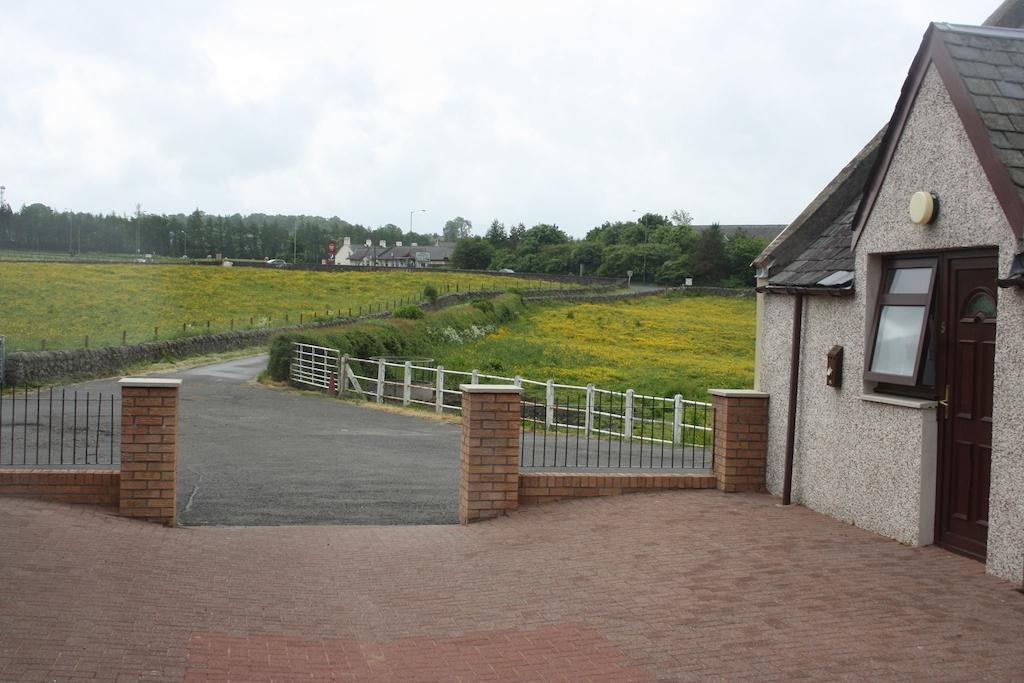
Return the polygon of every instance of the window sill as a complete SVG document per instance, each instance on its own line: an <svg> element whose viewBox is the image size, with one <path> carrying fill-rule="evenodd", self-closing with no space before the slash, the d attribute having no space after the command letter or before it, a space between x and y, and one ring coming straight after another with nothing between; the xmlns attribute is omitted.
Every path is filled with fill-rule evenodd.
<svg viewBox="0 0 1024 683"><path fill-rule="evenodd" d="M870 393L860 395L861 400L871 402L897 406L920 410L933 409L937 408L938 402L934 400L920 399L892 395L888 394Z"/></svg>

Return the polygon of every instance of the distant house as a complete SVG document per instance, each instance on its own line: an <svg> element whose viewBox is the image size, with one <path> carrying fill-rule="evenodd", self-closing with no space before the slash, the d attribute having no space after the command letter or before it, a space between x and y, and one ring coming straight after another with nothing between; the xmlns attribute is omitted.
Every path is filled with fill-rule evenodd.
<svg viewBox="0 0 1024 683"><path fill-rule="evenodd" d="M767 224L731 225L719 224L719 228L726 240L739 232L746 233L748 236L761 238L769 240L773 240L788 226L782 225ZM712 225L693 225L692 228L696 231L700 232L709 229Z"/></svg>
<svg viewBox="0 0 1024 683"><path fill-rule="evenodd" d="M911 545L935 544L986 562L988 573L1020 582L1024 577L1024 279L1024 32L1024 0L1006 1L982 27L932 24L927 29L889 123L758 257L758 290L756 388L771 395L767 487L806 506Z"/></svg>
<svg viewBox="0 0 1024 683"><path fill-rule="evenodd" d="M376 244L371 240L367 240L365 245L351 245L351 237L344 237L342 246L336 252L335 265L344 265L372 266L394 268L416 268L443 267L449 265L455 243L440 243L436 245L419 245L415 243L405 246L400 240L389 248L385 240L381 240Z"/></svg>

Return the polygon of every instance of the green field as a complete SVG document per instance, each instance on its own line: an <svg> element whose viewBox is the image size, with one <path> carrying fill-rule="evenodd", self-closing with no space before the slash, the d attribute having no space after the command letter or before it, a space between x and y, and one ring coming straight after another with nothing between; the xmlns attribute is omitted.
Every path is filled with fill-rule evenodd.
<svg viewBox="0 0 1024 683"><path fill-rule="evenodd" d="M393 301L418 297L427 283L435 286L440 293L515 287L527 288L552 285L527 279L432 271L340 272L289 271L265 268L172 265L24 263L0 262L0 335L7 336L8 351L79 348L86 344L95 347L132 343L252 327L274 328L318 318L331 317L390 306Z"/></svg>
<svg viewBox="0 0 1024 683"><path fill-rule="evenodd" d="M501 376L519 376L542 381L552 377L556 382L583 386L591 382L600 388L618 390L632 389L645 394L668 396L680 393L689 398L703 398L709 388L750 388L753 384L755 332L755 299L709 296L670 295L603 304L531 306L525 315L480 340L465 345L447 344L434 350L437 363L454 370L476 369Z"/></svg>

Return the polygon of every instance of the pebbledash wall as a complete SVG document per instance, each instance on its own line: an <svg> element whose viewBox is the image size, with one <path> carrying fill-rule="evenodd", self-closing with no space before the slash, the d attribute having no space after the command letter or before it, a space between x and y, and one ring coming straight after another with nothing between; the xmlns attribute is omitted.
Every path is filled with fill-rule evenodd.
<svg viewBox="0 0 1024 683"><path fill-rule="evenodd" d="M999 273L1006 274L1014 254L1021 250L994 195L939 75L929 68L877 200L855 252L855 295L848 299L819 296L805 297L792 500L834 517L915 546L933 542L936 495L937 419L935 402L909 400L872 394L862 379L868 311L874 311L883 254L990 246L999 249ZM993 435L987 572L1019 583L1024 565L1024 445L1024 344L1024 292L1016 288L999 290L994 395ZM757 388L770 394L766 484L770 492L780 494L782 487L794 296L769 294L758 296L764 319L759 339ZM923 188L935 192L942 198L941 213L930 227L912 225L905 213L910 194ZM843 388L825 386L826 354L833 345L842 345L845 351Z"/></svg>

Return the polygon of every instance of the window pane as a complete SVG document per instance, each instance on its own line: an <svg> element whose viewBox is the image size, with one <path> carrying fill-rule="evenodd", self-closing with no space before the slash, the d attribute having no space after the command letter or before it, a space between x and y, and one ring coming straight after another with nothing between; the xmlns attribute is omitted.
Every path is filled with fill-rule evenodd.
<svg viewBox="0 0 1024 683"><path fill-rule="evenodd" d="M919 352L918 345L925 312L925 306L897 306L885 305L881 310L871 369L874 372L909 377L913 375L915 363Z"/></svg>
<svg viewBox="0 0 1024 683"><path fill-rule="evenodd" d="M996 303L992 297L986 293L982 292L974 295L969 301L965 309L964 315L967 317L973 317L979 313L984 313L987 318L996 318Z"/></svg>
<svg viewBox="0 0 1024 683"><path fill-rule="evenodd" d="M929 286L931 280L932 268L928 267L920 268L902 268L894 270L888 293L895 294L927 294Z"/></svg>

